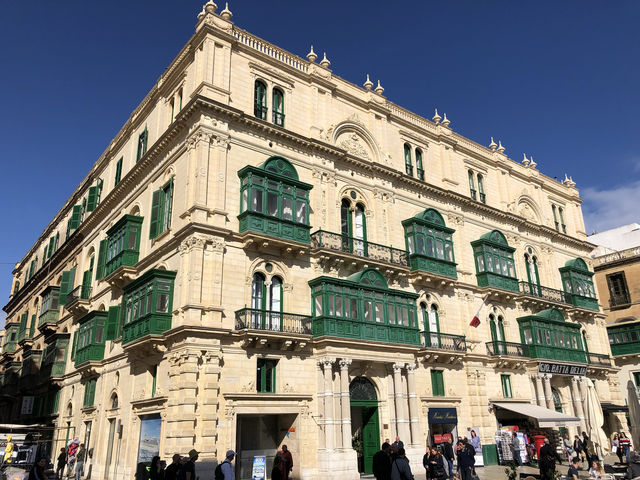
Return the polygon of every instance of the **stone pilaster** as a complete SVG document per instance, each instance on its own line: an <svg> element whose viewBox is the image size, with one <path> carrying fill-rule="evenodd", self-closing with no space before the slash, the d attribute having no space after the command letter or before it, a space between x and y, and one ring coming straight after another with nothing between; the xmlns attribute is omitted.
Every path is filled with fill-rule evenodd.
<svg viewBox="0 0 640 480"><path fill-rule="evenodd" d="M326 448L325 416L325 410L324 397L325 399L324 384L323 360L317 360L317 408L318 418L317 422L319 427L318 431L319 437L319 448Z"/></svg>
<svg viewBox="0 0 640 480"><path fill-rule="evenodd" d="M539 373L538 374L534 375L535 386L536 385L537 398L536 398L538 407L539 406L546 406L544 390L543 389L543 384L542 377Z"/></svg>
<svg viewBox="0 0 640 480"><path fill-rule="evenodd" d="M201 382L202 388L198 404L201 405L199 409L198 416L201 427L201 434L200 443L197 447L198 451L202 452L202 456L212 459L218 457L215 448L216 443L219 402L220 355L218 351L206 351L202 357L203 366L201 370L205 380Z"/></svg>
<svg viewBox="0 0 640 480"><path fill-rule="evenodd" d="M407 378L409 402L409 415L410 421L411 445L420 445L419 410L415 374L416 364L407 364Z"/></svg>
<svg viewBox="0 0 640 480"><path fill-rule="evenodd" d="M409 421L407 418L407 414L406 401L403 394L402 377L402 370L404 367L404 363L395 363L393 366L394 390L396 412L397 430L401 440L405 441L410 438L409 425Z"/></svg>
<svg viewBox="0 0 640 480"><path fill-rule="evenodd" d="M168 458L176 452L188 452L193 446L193 434L196 417L195 411L196 405L197 376L198 372L198 358L199 352L193 352L185 350L173 353L170 358L169 381L169 388L167 406L167 416L165 454Z"/></svg>
<svg viewBox="0 0 640 480"><path fill-rule="evenodd" d="M324 408L325 444L325 449L333 449L335 446L335 431L334 410L333 387L333 363L335 363L335 358L325 358L322 363L324 372Z"/></svg>
<svg viewBox="0 0 640 480"><path fill-rule="evenodd" d="M551 410L554 410L553 397L551 386L551 382L552 374L543 374L543 385L546 403L546 407Z"/></svg>
<svg viewBox="0 0 640 480"><path fill-rule="evenodd" d="M351 427L350 404L349 379L349 375L348 371L352 361L351 359L342 359L339 361L340 371L340 384L341 406L342 449L352 449L351 440Z"/></svg>

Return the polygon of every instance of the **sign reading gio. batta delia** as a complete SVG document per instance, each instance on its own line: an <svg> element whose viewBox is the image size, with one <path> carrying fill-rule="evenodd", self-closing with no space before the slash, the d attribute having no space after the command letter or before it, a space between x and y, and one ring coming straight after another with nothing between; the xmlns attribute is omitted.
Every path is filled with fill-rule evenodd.
<svg viewBox="0 0 640 480"><path fill-rule="evenodd" d="M579 365L561 364L545 362L540 362L538 369L539 373L545 373L558 375L581 376L585 376L587 371L587 367L585 366Z"/></svg>

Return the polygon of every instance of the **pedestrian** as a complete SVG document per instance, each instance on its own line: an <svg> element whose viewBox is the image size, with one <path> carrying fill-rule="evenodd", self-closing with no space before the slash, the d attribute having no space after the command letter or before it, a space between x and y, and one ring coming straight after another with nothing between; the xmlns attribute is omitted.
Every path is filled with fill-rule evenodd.
<svg viewBox="0 0 640 480"><path fill-rule="evenodd" d="M288 479L293 467L293 460L291 452L288 449L287 445L282 445L282 457L284 468L285 478Z"/></svg>
<svg viewBox="0 0 640 480"><path fill-rule="evenodd" d="M474 467L475 463L475 451L473 447L464 439L459 442L460 446L458 454L458 463L460 476L461 480L471 480Z"/></svg>
<svg viewBox="0 0 640 480"><path fill-rule="evenodd" d="M458 460L456 464L456 473L458 473L459 475L460 469L460 463L459 454L463 447L463 444L462 437L458 437L454 451L455 455Z"/></svg>
<svg viewBox="0 0 640 480"><path fill-rule="evenodd" d="M282 454L278 452L275 457L271 473L271 480L284 480L285 476L284 471L284 466Z"/></svg>
<svg viewBox="0 0 640 480"><path fill-rule="evenodd" d="M188 454L188 460L184 463L179 471L178 480L196 480L195 467L195 463L199 457L199 452L194 449L191 449Z"/></svg>
<svg viewBox="0 0 640 480"><path fill-rule="evenodd" d="M38 459L31 469L28 476L28 480L47 480L48 478L45 471L48 464L48 459L43 456Z"/></svg>
<svg viewBox="0 0 640 480"><path fill-rule="evenodd" d="M444 464L444 460L441 454L439 449L432 445L431 449L431 453L429 457L429 468L430 478L434 480L441 480L445 479L446 475Z"/></svg>
<svg viewBox="0 0 640 480"><path fill-rule="evenodd" d="M224 480L235 480L235 476L234 467L232 463L235 457L236 453L232 450L228 450L226 453L225 459L221 465L221 469L223 476Z"/></svg>
<svg viewBox="0 0 640 480"><path fill-rule="evenodd" d="M640 455L636 452L630 452L630 459L631 461L628 467L625 479L631 480L633 479L640 478Z"/></svg>
<svg viewBox="0 0 640 480"><path fill-rule="evenodd" d="M381 445L381 450L373 455L372 464L372 468L374 476L378 480L391 480L391 459L390 454L391 446L387 441Z"/></svg>
<svg viewBox="0 0 640 480"><path fill-rule="evenodd" d="M612 439L612 451L618 456L619 462L617 463L622 463L622 449L620 445L619 439L619 435L616 431Z"/></svg>
<svg viewBox="0 0 640 480"><path fill-rule="evenodd" d="M76 460L75 479L78 480L84 475L84 466L87 452L84 443L81 443L78 450L76 454Z"/></svg>
<svg viewBox="0 0 640 480"><path fill-rule="evenodd" d="M629 437L628 439L626 435L624 432L620 432L619 440L620 446L622 449L622 454L624 455L626 463L630 463L631 458L630 457L630 451L631 443Z"/></svg>
<svg viewBox="0 0 640 480"><path fill-rule="evenodd" d="M513 435L510 447L514 461L519 465L517 466L522 466L522 461L520 453L521 447L520 441L518 437L516 432L513 432Z"/></svg>
<svg viewBox="0 0 640 480"><path fill-rule="evenodd" d="M444 459L447 463L448 469L448 477L453 479L454 448L453 450L452 441L453 441L452 436L449 436L446 441L442 444L443 450L443 455Z"/></svg>
<svg viewBox="0 0 640 480"><path fill-rule="evenodd" d="M583 431L582 434L583 451L584 451L587 463L587 468L590 469L592 464L592 457L594 453L593 450L593 444L590 439L586 432Z"/></svg>
<svg viewBox="0 0 640 480"><path fill-rule="evenodd" d="M573 448L575 455L582 458L583 462L585 458L583 449L583 445L582 441L578 435L574 436Z"/></svg>
<svg viewBox="0 0 640 480"><path fill-rule="evenodd" d="M178 476L181 466L181 458L179 454L174 454L172 458L172 462L166 469L164 473L164 480L178 480Z"/></svg>
<svg viewBox="0 0 640 480"><path fill-rule="evenodd" d="M152 480L162 480L161 476L160 475L160 457L155 455L152 459L149 472L149 479Z"/></svg>
<svg viewBox="0 0 640 480"><path fill-rule="evenodd" d="M63 477L64 473L64 471L67 461L67 457L66 450L64 447L60 449L60 453L58 457L57 456L56 474L56 478L59 480Z"/></svg>
<svg viewBox="0 0 640 480"><path fill-rule="evenodd" d="M403 447L399 447L397 452L397 456L392 465L391 472L391 480L414 480L414 478L410 468L409 462L405 455L405 450Z"/></svg>
<svg viewBox="0 0 640 480"><path fill-rule="evenodd" d="M431 448L428 445L426 448L426 453L424 454L422 462L425 469L426 480L431 480L430 467Z"/></svg>
<svg viewBox="0 0 640 480"><path fill-rule="evenodd" d="M539 466L540 470L540 476L541 480L551 480L555 479L557 453L550 443L548 438L545 438L544 443L540 450Z"/></svg>
<svg viewBox="0 0 640 480"><path fill-rule="evenodd" d="M404 445L399 436L396 436L395 442L391 445L397 450L401 449L399 448L404 448Z"/></svg>
<svg viewBox="0 0 640 480"><path fill-rule="evenodd" d="M571 462L570 467L567 474L567 479L570 480L579 480L578 465L579 467L580 460L578 457L574 457Z"/></svg>

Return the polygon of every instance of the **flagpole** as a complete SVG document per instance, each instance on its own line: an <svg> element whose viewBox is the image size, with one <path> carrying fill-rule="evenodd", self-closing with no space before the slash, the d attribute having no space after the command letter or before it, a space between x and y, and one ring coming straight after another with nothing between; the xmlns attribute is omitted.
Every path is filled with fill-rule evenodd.
<svg viewBox="0 0 640 480"><path fill-rule="evenodd" d="M474 317L478 316L482 308L485 304L489 296L489 294L486 294L483 298L483 300ZM469 330L471 326L471 324L469 323L463 335L466 337Z"/></svg>

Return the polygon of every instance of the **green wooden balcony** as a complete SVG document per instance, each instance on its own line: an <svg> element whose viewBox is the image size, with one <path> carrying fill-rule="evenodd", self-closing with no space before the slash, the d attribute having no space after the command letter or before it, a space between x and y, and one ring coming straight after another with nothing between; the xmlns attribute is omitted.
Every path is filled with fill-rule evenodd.
<svg viewBox="0 0 640 480"><path fill-rule="evenodd" d="M322 230L319 230L311 234L311 248L329 250L344 253L381 262L403 266L408 266L409 264L406 251L395 248L340 234Z"/></svg>
<svg viewBox="0 0 640 480"><path fill-rule="evenodd" d="M13 342L6 342L3 347L3 352L14 352L17 350L18 346L17 340Z"/></svg>
<svg viewBox="0 0 640 480"><path fill-rule="evenodd" d="M311 316L255 309L245 308L235 312L236 318L236 330L264 330L268 331L312 335L312 321Z"/></svg>
<svg viewBox="0 0 640 480"><path fill-rule="evenodd" d="M576 307L588 309L598 311L599 309L598 302L597 298L589 297L580 295L573 293L575 294L569 294L570 298L570 303Z"/></svg>
<svg viewBox="0 0 640 480"><path fill-rule="evenodd" d="M505 356L527 358L530 356L529 348L526 344L500 341L494 341L490 342L486 342L487 355L492 356Z"/></svg>
<svg viewBox="0 0 640 480"><path fill-rule="evenodd" d="M123 345L139 338L149 335L160 335L171 328L171 314L155 314L151 313L142 317L125 325L122 332L122 341Z"/></svg>
<svg viewBox="0 0 640 480"><path fill-rule="evenodd" d="M81 300L88 300L91 296L92 287L89 285L80 285L76 287L71 291L67 295L67 301L66 305L68 306L74 302Z"/></svg>
<svg viewBox="0 0 640 480"><path fill-rule="evenodd" d="M54 325L58 322L60 314L59 310L58 309L54 310L49 310L45 312L41 313L38 319L38 329L41 331L49 326Z"/></svg>
<svg viewBox="0 0 640 480"><path fill-rule="evenodd" d="M543 359L574 362L584 364L588 363L588 355L584 350L580 350L544 345L530 344L528 346L531 359Z"/></svg>
<svg viewBox="0 0 640 480"><path fill-rule="evenodd" d="M308 244L310 240L310 226L296 222L271 216L258 212L247 210L238 215L239 223L239 232L242 233L248 231L279 238Z"/></svg>
<svg viewBox="0 0 640 480"><path fill-rule="evenodd" d="M456 263L420 254L409 254L409 263L412 270L424 271L457 279Z"/></svg>
<svg viewBox="0 0 640 480"><path fill-rule="evenodd" d="M609 339L611 351L613 356L636 354L640 353L640 322L633 322L635 323L614 324L607 327L607 331Z"/></svg>
<svg viewBox="0 0 640 480"><path fill-rule="evenodd" d="M492 287L515 292L520 292L518 279L487 271L476 274L478 286L483 287Z"/></svg>
<svg viewBox="0 0 640 480"><path fill-rule="evenodd" d="M325 336L331 336L364 340L413 345L421 345L420 333L418 328L408 326L369 322L353 319L323 316L321 317L313 318L313 333L314 337Z"/></svg>
<svg viewBox="0 0 640 480"><path fill-rule="evenodd" d="M91 343L81 348L76 349L75 364L76 368L77 367L82 364L91 361L100 361L104 359L104 351L105 347L104 343L99 344L95 343Z"/></svg>
<svg viewBox="0 0 640 480"><path fill-rule="evenodd" d="M64 361L60 361L51 363L42 366L40 373L41 377L46 380L49 379L62 376L65 374L66 362Z"/></svg>
<svg viewBox="0 0 640 480"><path fill-rule="evenodd" d="M466 352L467 349L465 336L440 333L433 333L425 331L422 335L425 348L461 352Z"/></svg>

